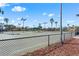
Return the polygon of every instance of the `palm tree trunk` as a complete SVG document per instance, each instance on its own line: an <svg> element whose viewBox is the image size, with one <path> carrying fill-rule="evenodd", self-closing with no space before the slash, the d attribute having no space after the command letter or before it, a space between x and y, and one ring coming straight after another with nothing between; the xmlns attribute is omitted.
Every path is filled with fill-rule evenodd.
<svg viewBox="0 0 79 59"><path fill-rule="evenodd" d="M53 29L53 23L51 23L51 29Z"/></svg>
<svg viewBox="0 0 79 59"><path fill-rule="evenodd" d="M56 25L55 32L57 28L57 23Z"/></svg>
<svg viewBox="0 0 79 59"><path fill-rule="evenodd" d="M24 20L23 22L23 33L24 31Z"/></svg>
<svg viewBox="0 0 79 59"><path fill-rule="evenodd" d="M6 32L7 30L7 22L6 24Z"/></svg>

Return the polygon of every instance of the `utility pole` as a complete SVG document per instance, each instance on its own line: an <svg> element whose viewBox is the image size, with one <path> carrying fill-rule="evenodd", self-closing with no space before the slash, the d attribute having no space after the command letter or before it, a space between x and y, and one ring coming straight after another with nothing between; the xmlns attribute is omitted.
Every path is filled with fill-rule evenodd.
<svg viewBox="0 0 79 59"><path fill-rule="evenodd" d="M62 35L62 3L60 3L60 32L61 36L60 34L61 43L63 44Z"/></svg>

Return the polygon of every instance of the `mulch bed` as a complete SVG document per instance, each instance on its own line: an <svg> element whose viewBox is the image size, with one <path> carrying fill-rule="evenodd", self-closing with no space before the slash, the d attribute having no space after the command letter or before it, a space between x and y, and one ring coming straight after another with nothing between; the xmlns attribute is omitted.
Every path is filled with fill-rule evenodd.
<svg viewBox="0 0 79 59"><path fill-rule="evenodd" d="M66 43L62 46L58 48L47 54L45 55L48 56L79 56L79 39L74 39L68 43Z"/></svg>
<svg viewBox="0 0 79 59"><path fill-rule="evenodd" d="M77 39L70 39L72 40L68 40L64 41L64 42L63 46L60 42L58 43L56 43L44 48L41 48L32 52L28 52L22 56L64 56L75 55L79 55L79 48L78 43L79 45L79 40ZM75 44L75 45L74 46L74 44Z"/></svg>

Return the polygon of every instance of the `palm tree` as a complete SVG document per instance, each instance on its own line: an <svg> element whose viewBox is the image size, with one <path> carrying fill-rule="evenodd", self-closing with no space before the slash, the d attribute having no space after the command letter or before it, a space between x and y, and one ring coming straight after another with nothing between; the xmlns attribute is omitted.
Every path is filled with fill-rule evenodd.
<svg viewBox="0 0 79 59"><path fill-rule="evenodd" d="M69 31L70 28L70 24L67 24L68 28Z"/></svg>
<svg viewBox="0 0 79 59"><path fill-rule="evenodd" d="M41 23L38 24L38 33L39 31L40 30L42 29Z"/></svg>
<svg viewBox="0 0 79 59"><path fill-rule="evenodd" d="M51 29L52 28L54 20L52 17L50 20L51 25Z"/></svg>
<svg viewBox="0 0 79 59"><path fill-rule="evenodd" d="M44 24L44 29L46 26L47 22L42 23Z"/></svg>
<svg viewBox="0 0 79 59"><path fill-rule="evenodd" d="M20 25L22 24L18 23L19 28L18 26L19 30L20 30Z"/></svg>
<svg viewBox="0 0 79 59"><path fill-rule="evenodd" d="M72 25L72 28L76 27L74 26L76 25Z"/></svg>
<svg viewBox="0 0 79 59"><path fill-rule="evenodd" d="M8 23L9 19L8 18L4 18L4 22L6 23L6 29L8 29Z"/></svg>
<svg viewBox="0 0 79 59"><path fill-rule="evenodd" d="M24 22L28 19L24 19L22 16L21 21L23 21L23 30L24 28Z"/></svg>
<svg viewBox="0 0 79 59"><path fill-rule="evenodd" d="M56 27L57 30L57 26L58 22L56 21L55 23Z"/></svg>
<svg viewBox="0 0 79 59"><path fill-rule="evenodd" d="M71 24L67 24L68 28L70 25Z"/></svg>
<svg viewBox="0 0 79 59"><path fill-rule="evenodd" d="M76 14L77 17L79 17L79 14Z"/></svg>
<svg viewBox="0 0 79 59"><path fill-rule="evenodd" d="M4 18L4 22L5 22L7 26L8 24L9 19L8 18Z"/></svg>
<svg viewBox="0 0 79 59"><path fill-rule="evenodd" d="M0 9L0 13L2 13L1 7Z"/></svg>
<svg viewBox="0 0 79 59"><path fill-rule="evenodd" d="M3 16L4 12L3 9L2 11L0 7L0 12ZM2 30L1 28L1 32L4 32ZM3 29L3 26L2 27Z"/></svg>
<svg viewBox="0 0 79 59"><path fill-rule="evenodd" d="M72 26L75 32L75 25L72 25Z"/></svg>
<svg viewBox="0 0 79 59"><path fill-rule="evenodd" d="M18 24L19 28L21 24L19 22Z"/></svg>
<svg viewBox="0 0 79 59"><path fill-rule="evenodd" d="M57 21L55 23L57 29L57 27L58 22Z"/></svg>
<svg viewBox="0 0 79 59"><path fill-rule="evenodd" d="M2 11L0 7L0 12L3 16L4 13L3 9Z"/></svg>

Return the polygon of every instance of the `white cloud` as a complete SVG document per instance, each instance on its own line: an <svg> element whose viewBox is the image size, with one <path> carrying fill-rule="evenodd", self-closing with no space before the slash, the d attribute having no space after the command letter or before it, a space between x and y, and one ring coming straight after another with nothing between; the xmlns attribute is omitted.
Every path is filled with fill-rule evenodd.
<svg viewBox="0 0 79 59"><path fill-rule="evenodd" d="M14 19L13 21L12 19L12 23L15 23Z"/></svg>
<svg viewBox="0 0 79 59"><path fill-rule="evenodd" d="M11 6L9 4L5 3L0 3L0 7L9 6Z"/></svg>
<svg viewBox="0 0 79 59"><path fill-rule="evenodd" d="M4 19L5 18L0 16L0 19Z"/></svg>
<svg viewBox="0 0 79 59"><path fill-rule="evenodd" d="M21 20L20 16L19 18L18 16L17 20Z"/></svg>
<svg viewBox="0 0 79 59"><path fill-rule="evenodd" d="M65 22L70 23L74 23L76 21L72 20L68 20Z"/></svg>
<svg viewBox="0 0 79 59"><path fill-rule="evenodd" d="M43 16L47 15L46 11L45 13L44 11Z"/></svg>
<svg viewBox="0 0 79 59"><path fill-rule="evenodd" d="M3 21L4 17L0 16L0 23L4 23L4 19Z"/></svg>
<svg viewBox="0 0 79 59"><path fill-rule="evenodd" d="M50 13L48 14L45 12L41 15L51 17L55 15L56 14Z"/></svg>
<svg viewBox="0 0 79 59"><path fill-rule="evenodd" d="M12 9L12 11L17 12L22 12L26 10L26 8L19 6L14 6Z"/></svg>
<svg viewBox="0 0 79 59"><path fill-rule="evenodd" d="M50 17L55 16L53 15L55 14L51 13L47 15L49 16L47 17Z"/></svg>

